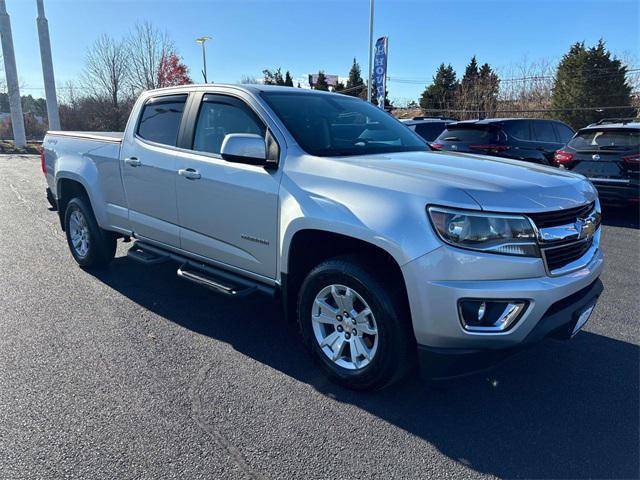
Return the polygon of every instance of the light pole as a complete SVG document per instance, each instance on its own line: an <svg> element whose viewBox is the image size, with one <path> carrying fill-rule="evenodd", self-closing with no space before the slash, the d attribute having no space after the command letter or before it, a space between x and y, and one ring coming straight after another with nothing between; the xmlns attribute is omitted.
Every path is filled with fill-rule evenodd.
<svg viewBox="0 0 640 480"><path fill-rule="evenodd" d="M207 36L203 36L196 39L196 42L202 45L203 68L203 71L202 71L204 79L204 83L208 83L207 76L206 55L206 50L205 45L206 41L210 40L212 38Z"/></svg>
<svg viewBox="0 0 640 480"><path fill-rule="evenodd" d="M10 108L14 138L14 142L17 147L22 147L26 145L26 140L24 120L21 104L21 100L12 34L10 18L7 12L6 7L5 0L0 0L0 32L3 56Z"/></svg>
<svg viewBox="0 0 640 480"><path fill-rule="evenodd" d="M60 124L58 106L55 87L55 82L48 25L44 10L43 0L37 0L37 9L38 13L37 20L37 24L39 39L44 82L49 128L51 130L60 130Z"/></svg>
<svg viewBox="0 0 640 480"><path fill-rule="evenodd" d="M369 34L369 42L368 73L367 94L367 98L368 102L371 102L372 76L372 58L373 36L374 8L374 0L370 0L370 11Z"/></svg>

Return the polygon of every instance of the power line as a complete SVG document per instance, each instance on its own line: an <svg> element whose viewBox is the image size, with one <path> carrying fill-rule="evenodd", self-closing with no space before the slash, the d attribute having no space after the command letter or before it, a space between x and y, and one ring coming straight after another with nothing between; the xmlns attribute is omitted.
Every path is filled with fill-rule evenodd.
<svg viewBox="0 0 640 480"><path fill-rule="evenodd" d="M551 108L547 109L505 109L492 111L494 113L535 113L558 112L585 111L598 111L605 110L628 109L640 110L639 108L627 105L623 106L614 106L592 107L581 107L558 109ZM428 112L440 112L463 113L470 113L477 114L479 110L441 109L427 109L419 108L423 111Z"/></svg>

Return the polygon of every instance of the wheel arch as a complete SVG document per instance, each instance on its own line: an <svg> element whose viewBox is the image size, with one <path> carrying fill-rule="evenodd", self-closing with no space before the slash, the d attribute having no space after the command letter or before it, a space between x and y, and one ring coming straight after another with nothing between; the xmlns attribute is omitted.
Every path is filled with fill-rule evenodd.
<svg viewBox="0 0 640 480"><path fill-rule="evenodd" d="M56 185L56 193L58 204L58 213L62 230L65 231L64 219L66 211L66 207L68 203L72 198L79 197L85 198L89 203L89 205L95 213L88 190L83 182L79 178L63 176L58 178Z"/></svg>
<svg viewBox="0 0 640 480"><path fill-rule="evenodd" d="M306 276L315 266L328 259L348 255L353 255L362 259L368 266L372 266L376 272L384 274L390 285L390 290L395 290L408 312L409 304L406 283L399 263L393 255L383 248L368 241L344 234L322 229L307 228L296 231L292 236L288 245L287 256L283 258L282 285L284 304L288 318L295 318L295 306L300 286Z"/></svg>

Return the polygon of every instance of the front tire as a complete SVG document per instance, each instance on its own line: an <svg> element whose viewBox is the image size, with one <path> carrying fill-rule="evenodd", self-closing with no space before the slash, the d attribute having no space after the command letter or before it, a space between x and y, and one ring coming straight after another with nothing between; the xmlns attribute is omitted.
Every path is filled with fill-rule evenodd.
<svg viewBox="0 0 640 480"><path fill-rule="evenodd" d="M378 390L400 379L414 366L415 342L412 334L410 317L400 295L390 293L398 286L385 284L381 276L368 267L362 260L350 256L326 260L311 271L302 284L298 300L297 318L305 344L327 375L335 382L347 388L358 390Z"/></svg>
<svg viewBox="0 0 640 480"><path fill-rule="evenodd" d="M110 232L100 229L88 201L84 198L76 197L68 202L65 212L65 232L70 251L76 262L83 268L97 268L106 266L113 258L115 254L117 243L115 235Z"/></svg>

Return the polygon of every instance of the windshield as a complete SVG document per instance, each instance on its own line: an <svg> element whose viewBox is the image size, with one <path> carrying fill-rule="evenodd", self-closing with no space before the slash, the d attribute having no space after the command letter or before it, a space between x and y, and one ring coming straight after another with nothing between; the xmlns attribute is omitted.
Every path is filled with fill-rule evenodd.
<svg viewBox="0 0 640 480"><path fill-rule="evenodd" d="M637 149L640 144L640 133L638 130L626 129L590 129L581 131L567 144L571 147L577 150L624 150Z"/></svg>
<svg viewBox="0 0 640 480"><path fill-rule="evenodd" d="M424 151L431 150L423 140L408 128L387 113L366 102L359 99L340 94L327 94L272 92L262 92L262 96L292 135L303 150L310 154L320 156L345 156L395 152Z"/></svg>

